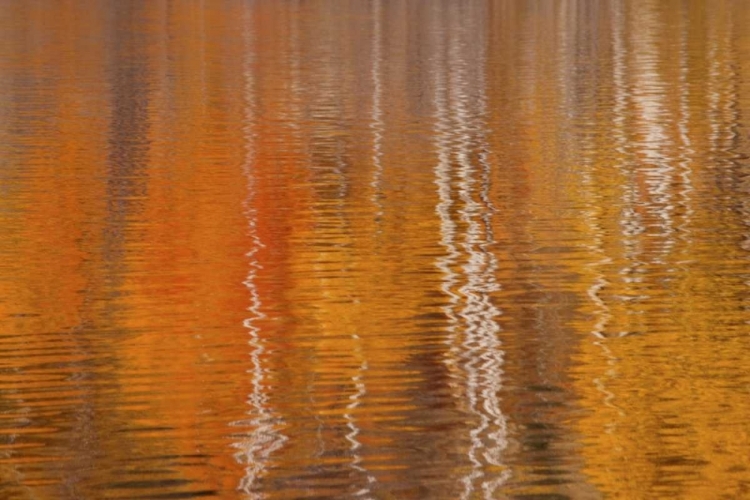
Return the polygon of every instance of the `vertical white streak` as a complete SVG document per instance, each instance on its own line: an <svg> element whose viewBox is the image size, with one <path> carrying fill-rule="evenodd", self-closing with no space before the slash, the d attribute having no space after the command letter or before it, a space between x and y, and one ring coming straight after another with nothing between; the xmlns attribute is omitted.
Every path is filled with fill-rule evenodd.
<svg viewBox="0 0 750 500"><path fill-rule="evenodd" d="M382 110L382 95L383 91L382 72L382 0L374 0L372 13L373 21L372 51L371 58L372 63L371 78L373 87L371 121L370 127L373 134L373 150L372 154L373 174L371 185L374 191L372 200L376 207L376 221L381 221L384 211L382 188L383 167L382 163L383 151L383 140L385 127Z"/></svg>
<svg viewBox="0 0 750 500"><path fill-rule="evenodd" d="M355 354L360 363L356 373L351 379L355 390L354 394L349 396L350 401L347 405L344 415L346 421L346 425L349 431L345 437L350 444L350 448L349 452L352 458L350 466L353 470L364 475L366 479L366 484L353 494L355 497L372 498L371 486L376 482L376 478L369 472L363 464L363 459L361 454L362 444L358 437L361 432L355 416L358 409L367 393L367 390L364 379L364 374L368 369L368 363L362 351L361 340L358 335L353 334L352 338L355 344Z"/></svg>
<svg viewBox="0 0 750 500"><path fill-rule="evenodd" d="M265 342L256 323L263 318L261 298L256 285L256 275L261 266L255 255L263 245L257 231L257 212L253 205L252 200L255 194L254 157L253 144L256 138L254 131L254 103L255 93L253 71L254 56L249 28L250 22L249 14L245 20L248 28L245 32L245 50L246 56L244 65L245 89L245 128L246 157L242 168L247 181L248 194L244 207L248 225L247 231L251 241L251 248L246 255L249 262L249 271L244 283L250 294L249 316L244 322L244 327L248 330L249 336L251 366L248 372L251 377L252 392L248 396L247 402L250 406L250 418L229 424L238 427L250 427L242 440L233 445L237 450L234 458L245 466L245 474L238 486L238 490L242 491L254 499L260 499L266 496L255 490L257 481L266 471L267 462L273 453L283 446L286 437L278 431L279 420L269 406L269 390L263 365L266 352Z"/></svg>
<svg viewBox="0 0 750 500"><path fill-rule="evenodd" d="M437 259L436 266L442 271L443 277L441 289L449 298L449 303L443 309L450 322L449 333L447 340L449 351L446 361L451 369L457 355L456 341L458 320L455 310L459 301L459 295L453 291L459 276L452 270L459 255L455 242L456 224L452 219L450 212L454 203L451 184L450 122L448 112L445 49L444 41L448 32L443 23L444 17L439 10L436 30L436 36L433 44L435 51L433 74L434 81L435 129L437 156L437 164L434 169L435 181L439 201L435 209L440 222L440 243L445 250L445 255Z"/></svg>
<svg viewBox="0 0 750 500"><path fill-rule="evenodd" d="M509 470L502 470L502 453L507 446L507 421L500 408L499 394L502 382L503 353L498 335L500 328L496 321L501 312L492 304L491 293L499 289L495 276L497 265L496 257L488 248L494 241L491 229L492 208L489 199L490 166L486 154L488 147L483 140L486 105L484 64L486 59L483 30L475 30L485 13L474 11L476 5L469 5L467 18L457 11L457 4L444 4L451 7L440 13L441 26L437 33L434 79L436 130L438 161L434 171L439 201L436 210L440 221L441 243L447 253L435 263L443 273L443 290L450 300L444 310L450 321L447 342L449 346L448 363L461 387L460 395L466 399L467 411L474 416L474 426L469 432L469 449L466 454L472 469L460 480L464 486L461 499L471 498L479 487L485 498L494 498L496 489L509 478Z"/></svg>
<svg viewBox="0 0 750 500"><path fill-rule="evenodd" d="M660 51L655 37L658 31L658 23L655 12L645 6L639 18L639 30L634 33L634 83L632 91L632 100L637 111L638 127L644 136L638 145L639 152L645 159L645 164L642 169L647 201L648 226L653 229L649 232L658 231L660 245L657 262L662 263L665 254L669 252L674 244L673 198L672 187L674 168L668 150L672 142L665 126L670 122L666 106L667 83L660 74L659 59Z"/></svg>

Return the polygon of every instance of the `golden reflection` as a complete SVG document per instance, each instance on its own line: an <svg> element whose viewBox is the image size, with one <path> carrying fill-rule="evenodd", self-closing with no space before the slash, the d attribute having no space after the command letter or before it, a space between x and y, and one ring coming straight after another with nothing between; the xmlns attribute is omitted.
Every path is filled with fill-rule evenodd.
<svg viewBox="0 0 750 500"><path fill-rule="evenodd" d="M587 364L578 370L593 377L590 391L581 386L584 404L592 409L591 415L581 420L589 474L603 490L617 491L623 496L677 496L696 499L714 495L716 483L730 496L742 495L734 475L748 466L737 450L746 446L746 438L728 426L716 424L714 411L730 412L729 423L748 409L732 388L731 378L718 385L699 373L727 374L719 366L741 362L738 354L714 344L709 353L703 350L734 329L726 316L701 302L713 293L704 288L712 265L705 265L701 236L717 221L710 214L717 208L706 194L715 164L730 146L719 137L737 117L724 111L735 107L728 82L737 77L731 59L739 48L732 45L733 25L720 9L707 20L709 26L684 22L698 5L688 4L670 11L657 2L642 2L625 9L619 4L612 19L614 103L612 119L622 175L628 180L623 189L623 211L619 221L597 207L589 220L597 238L596 250L602 257L589 295L600 313L594 332L606 333L608 337L638 333L634 336L596 340L581 352ZM588 199L601 199L609 184L592 169ZM680 49L676 56L662 44L666 24L676 27L669 36ZM622 251L610 242L612 234L620 234ZM590 357L598 351L603 363L598 370ZM704 483L701 477L711 477L719 482ZM686 398L693 402L691 407L682 407ZM722 281L731 289L733 280Z"/></svg>

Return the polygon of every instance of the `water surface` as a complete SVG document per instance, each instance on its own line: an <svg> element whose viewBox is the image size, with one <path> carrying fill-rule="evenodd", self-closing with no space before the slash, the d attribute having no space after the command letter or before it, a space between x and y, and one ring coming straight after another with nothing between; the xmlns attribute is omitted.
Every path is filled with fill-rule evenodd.
<svg viewBox="0 0 750 500"><path fill-rule="evenodd" d="M0 497L12 499L322 498L455 499L741 498L750 496L750 27L750 3L742 1L492 0L136 1L5 1L0 4Z"/></svg>

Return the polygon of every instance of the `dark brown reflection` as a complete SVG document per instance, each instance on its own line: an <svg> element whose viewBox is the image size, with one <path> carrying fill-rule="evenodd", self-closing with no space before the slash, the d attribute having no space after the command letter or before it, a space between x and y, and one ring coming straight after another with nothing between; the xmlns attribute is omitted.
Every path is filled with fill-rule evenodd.
<svg viewBox="0 0 750 500"><path fill-rule="evenodd" d="M112 38L109 47L111 54L108 66L109 86L111 92L108 169L106 175L107 217L104 230L103 260L113 267L112 274L117 274L116 267L122 265L124 240L128 231L127 222L138 219L144 199L147 195L150 116L148 112L151 99L149 85L150 71L149 43L144 43L144 38L148 39L150 34L142 26L142 18L147 17L145 6L134 3L118 3L111 8L111 28Z"/></svg>

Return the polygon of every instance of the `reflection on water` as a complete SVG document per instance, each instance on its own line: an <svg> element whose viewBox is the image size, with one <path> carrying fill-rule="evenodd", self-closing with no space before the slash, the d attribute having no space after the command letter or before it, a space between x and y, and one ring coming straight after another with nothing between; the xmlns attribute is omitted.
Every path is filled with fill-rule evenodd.
<svg viewBox="0 0 750 500"><path fill-rule="evenodd" d="M341 2L10 2L0 4L0 463L2 498L645 498L742 498L749 495L750 217L748 205L750 82L750 4L730 2L464 0Z"/></svg>
<svg viewBox="0 0 750 500"><path fill-rule="evenodd" d="M266 386L264 364L267 352L261 330L254 322L264 319L262 296L256 284L257 275L261 265L256 256L261 247L265 247L258 234L257 212L253 202L253 195L255 191L254 172L253 129L251 125L255 119L254 106L254 84L252 66L254 59L250 35L246 33L243 38L247 46L243 66L243 75L245 79L245 141L246 155L242 170L247 179L247 189L248 195L243 206L248 221L247 232L252 246L246 255L249 271L244 283L248 289L250 305L247 310L251 314L243 323L250 335L251 357L251 367L247 372L251 379L252 391L247 400L250 407L250 419L233 422L229 425L247 429L247 435L235 435L241 439L232 445L239 450L234 456L237 461L246 466L245 473L238 486L238 490L250 495L253 493L253 486L262 474L271 455L283 444L285 437L277 431L278 419L267 406L269 395ZM251 19L248 15L244 21L248 25Z"/></svg>

